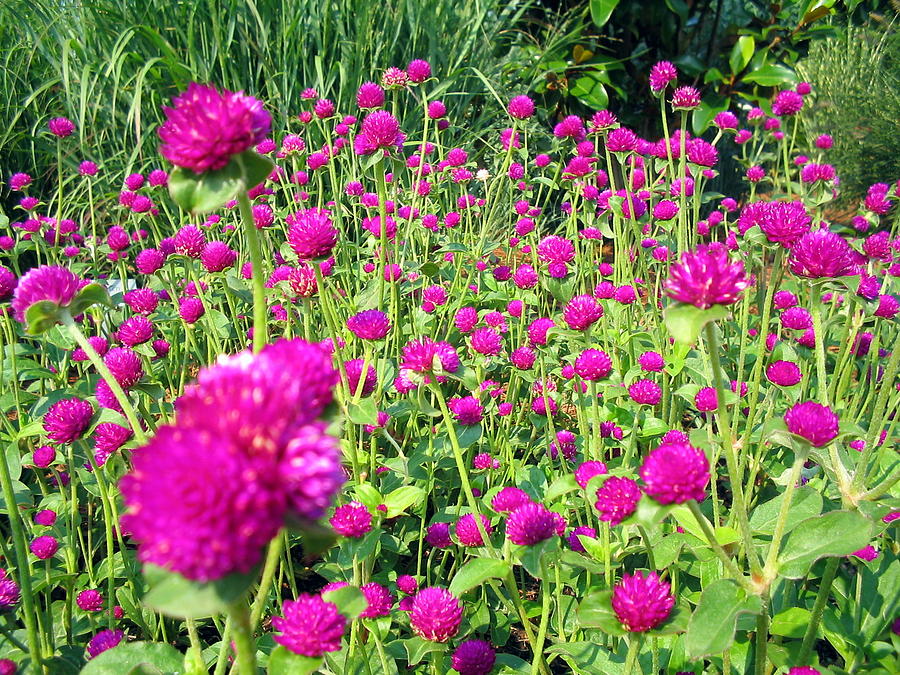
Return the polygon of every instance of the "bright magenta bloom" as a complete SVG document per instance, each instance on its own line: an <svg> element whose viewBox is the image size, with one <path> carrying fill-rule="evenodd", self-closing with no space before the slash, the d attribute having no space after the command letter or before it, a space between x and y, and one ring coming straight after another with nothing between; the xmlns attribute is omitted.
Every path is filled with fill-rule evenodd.
<svg viewBox="0 0 900 675"><path fill-rule="evenodd" d="M698 245L696 250L682 253L680 261L671 267L669 276L665 282L665 291L672 299L706 309L718 304L729 305L737 301L742 293L751 283L746 275L743 262L732 262L724 245Z"/></svg>
<svg viewBox="0 0 900 675"><path fill-rule="evenodd" d="M272 627L277 632L273 640L294 653L309 657L321 657L324 653L339 651L341 647L341 640L346 627L346 617L340 614L336 605L323 599L320 595L301 594L296 601L284 600L281 616L272 617Z"/></svg>
<svg viewBox="0 0 900 675"><path fill-rule="evenodd" d="M62 267L51 265L44 265L29 271L23 275L15 289L12 306L16 320L24 323L26 312L30 306L40 301L49 300L61 307L65 307L73 300L79 289L80 279L71 271Z"/></svg>
<svg viewBox="0 0 900 675"><path fill-rule="evenodd" d="M792 248L789 261L791 270L795 275L807 278L832 278L852 275L855 271L855 266L852 255L852 250L846 240L838 234L824 229L817 229L805 234L796 241Z"/></svg>
<svg viewBox="0 0 900 675"><path fill-rule="evenodd" d="M459 600L444 588L435 586L422 589L414 596L410 618L411 627L416 634L425 639L437 642L446 642L457 634L462 620L462 606Z"/></svg>
<svg viewBox="0 0 900 675"><path fill-rule="evenodd" d="M639 470L639 474L644 483L646 494L661 504L680 504L691 500L702 501L706 495L706 487L710 480L709 461L703 451L686 443L664 443L647 455Z"/></svg>
<svg viewBox="0 0 900 675"><path fill-rule="evenodd" d="M612 607L618 619L629 632L646 632L656 627L667 619L676 601L670 592L670 585L660 580L654 571L646 575L639 571L632 575L624 575L621 582L615 586L612 598Z"/></svg>
<svg viewBox="0 0 900 675"><path fill-rule="evenodd" d="M839 421L837 415L828 407L812 401L807 401L796 404L786 411L784 418L789 431L806 439L815 447L823 447L836 438L839 432Z"/></svg>
<svg viewBox="0 0 900 675"><path fill-rule="evenodd" d="M239 154L255 146L269 135L271 127L271 118L260 101L241 92L220 91L213 86L191 83L185 92L174 98L172 107L164 107L166 120L157 132L162 142L160 153L174 164L199 174L224 168L233 155Z"/></svg>
<svg viewBox="0 0 900 675"><path fill-rule="evenodd" d="M331 212L325 209L311 208L287 216L286 221L289 226L287 236L288 243L300 260L310 260L329 256L337 241L339 234L331 219Z"/></svg>

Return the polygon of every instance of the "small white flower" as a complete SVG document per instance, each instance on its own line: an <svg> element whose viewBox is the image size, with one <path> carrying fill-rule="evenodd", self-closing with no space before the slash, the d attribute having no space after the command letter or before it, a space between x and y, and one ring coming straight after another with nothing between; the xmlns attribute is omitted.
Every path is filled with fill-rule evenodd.
<svg viewBox="0 0 900 675"><path fill-rule="evenodd" d="M476 174L477 180L483 181L487 181L490 177L490 173L485 169L479 169Z"/></svg>

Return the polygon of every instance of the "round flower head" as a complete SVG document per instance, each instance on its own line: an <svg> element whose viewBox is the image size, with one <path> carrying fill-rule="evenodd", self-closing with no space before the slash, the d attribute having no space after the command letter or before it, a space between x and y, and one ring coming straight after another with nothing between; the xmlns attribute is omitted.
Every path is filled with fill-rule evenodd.
<svg viewBox="0 0 900 675"><path fill-rule="evenodd" d="M773 114L779 117L790 116L797 114L803 107L804 100L802 95L793 90L783 90L778 93L772 103L772 110Z"/></svg>
<svg viewBox="0 0 900 675"><path fill-rule="evenodd" d="M452 668L462 675L487 675L493 670L496 659L495 651L488 641L477 639L470 639L461 643L452 654Z"/></svg>
<svg viewBox="0 0 900 675"><path fill-rule="evenodd" d="M34 520L36 524L49 527L55 524L57 517L56 512L50 509L44 509L35 514Z"/></svg>
<svg viewBox="0 0 900 675"><path fill-rule="evenodd" d="M311 208L290 215L285 219L288 225L287 240L291 248L300 260L310 260L329 256L338 240L338 231L333 224L328 210L315 208Z"/></svg>
<svg viewBox="0 0 900 675"><path fill-rule="evenodd" d="M144 374L141 360L139 355L131 349L127 347L117 347L112 349L104 356L103 361L121 387L125 389L132 387L140 381Z"/></svg>
<svg viewBox="0 0 900 675"><path fill-rule="evenodd" d="M361 378L363 382L360 395L364 397L368 396L374 391L377 384L377 373L375 367L369 363L364 377L362 371L364 364L364 359L356 359L344 362L345 371L347 376L349 391L355 395L359 387Z"/></svg>
<svg viewBox="0 0 900 675"><path fill-rule="evenodd" d="M646 405L656 405L660 402L662 394L662 390L660 386L651 380L647 379L641 379L634 382L628 389L629 395L633 401L639 404Z"/></svg>
<svg viewBox="0 0 900 675"><path fill-rule="evenodd" d="M727 249L720 245L699 245L696 250L682 253L680 261L672 266L665 282L665 292L674 300L704 309L717 305L730 305L737 301L750 282L746 275L743 262L731 262Z"/></svg>
<svg viewBox="0 0 900 675"><path fill-rule="evenodd" d="M357 104L360 108L367 109L372 109L380 107L384 103L385 97L384 90L377 84L373 82L365 82L359 87L356 98Z"/></svg>
<svg viewBox="0 0 900 675"><path fill-rule="evenodd" d="M590 295L580 295L572 298L566 305L563 311L563 318L570 329L582 331L587 329L603 316L603 307Z"/></svg>
<svg viewBox="0 0 900 675"><path fill-rule="evenodd" d="M690 500L702 501L705 497L707 485L710 479L709 462L703 451L683 442L663 443L647 455L638 472L645 485L644 490L648 495L660 504L680 504Z"/></svg>
<svg viewBox="0 0 900 675"><path fill-rule="evenodd" d="M525 346L516 349L510 353L510 360L514 367L521 370L530 370L534 365L537 359L537 355L534 350L529 347Z"/></svg>
<svg viewBox="0 0 900 675"><path fill-rule="evenodd" d="M423 82L431 76L431 66L427 61L420 59L413 59L408 65L406 71L409 82L414 83L419 83Z"/></svg>
<svg viewBox="0 0 900 675"><path fill-rule="evenodd" d="M577 358L574 365L575 371L579 376L585 380L591 381L603 379L611 372L612 364L610 357L604 352L598 349L585 349Z"/></svg>
<svg viewBox="0 0 900 675"><path fill-rule="evenodd" d="M12 609L18 604L20 597L20 589L17 583L10 577L6 571L0 569L0 613L6 612Z"/></svg>
<svg viewBox="0 0 900 675"><path fill-rule="evenodd" d="M79 592L76 598L76 603L80 609L86 612L97 612L102 610L104 604L102 595L96 590L90 589Z"/></svg>
<svg viewBox="0 0 900 675"><path fill-rule="evenodd" d="M272 626L276 633L273 637L274 641L295 654L314 658L320 657L327 652L340 651L342 638L346 627L346 617L340 613L335 603L327 602L320 595L301 594L296 601L285 600L282 606L281 616L273 616Z"/></svg>
<svg viewBox="0 0 900 675"><path fill-rule="evenodd" d="M836 438L839 432L839 421L837 416L829 407L810 401L795 404L785 412L784 419L789 431L804 438L815 447L823 447Z"/></svg>
<svg viewBox="0 0 900 675"><path fill-rule="evenodd" d="M173 164L199 174L224 168L233 156L254 147L270 134L271 119L259 100L245 95L241 92L221 91L212 86L191 83L186 91L174 98L172 107L164 107L166 119L157 132L162 142L160 153Z"/></svg>
<svg viewBox="0 0 900 675"><path fill-rule="evenodd" d="M376 309L371 309L360 312L350 317L347 321L347 326L354 335L359 338L365 340L378 340L386 336L390 329L390 323L386 314Z"/></svg>
<svg viewBox="0 0 900 675"><path fill-rule="evenodd" d="M351 503L337 507L329 522L334 530L340 535L351 538L360 538L372 530L372 516L367 507L359 502L351 502Z"/></svg>
<svg viewBox="0 0 900 675"><path fill-rule="evenodd" d="M64 117L57 117L49 120L48 125L48 129L51 133L59 138L69 137L75 131L75 123Z"/></svg>
<svg viewBox="0 0 900 675"><path fill-rule="evenodd" d="M224 242L212 241L206 244L202 250L200 256L201 265L209 272L219 272L229 268L235 264L237 257L237 252L232 249Z"/></svg>
<svg viewBox="0 0 900 675"><path fill-rule="evenodd" d="M677 80L677 68L670 62L666 61L662 61L655 64L651 69L649 77L649 82L651 90L654 94L658 94L664 90L670 82Z"/></svg>
<svg viewBox="0 0 900 675"><path fill-rule="evenodd" d="M516 545L530 546L550 538L556 534L556 519L553 513L541 504L530 502L520 506L509 515L506 524L506 532L508 540Z"/></svg>
<svg viewBox="0 0 900 675"><path fill-rule="evenodd" d="M372 582L364 585L360 588L367 602L367 607L360 615L361 618L371 618L389 615L395 599L388 589L380 584Z"/></svg>
<svg viewBox="0 0 900 675"><path fill-rule="evenodd" d="M488 356L498 355L502 348L502 338L498 332L490 327L483 327L475 330L470 337L472 349L477 353Z"/></svg>
<svg viewBox="0 0 900 675"><path fill-rule="evenodd" d="M123 299L132 311L139 314L148 315L155 311L159 303L159 297L156 292L149 288L140 288L126 292Z"/></svg>
<svg viewBox="0 0 900 675"><path fill-rule="evenodd" d="M646 632L658 626L667 619L676 601L671 594L669 584L660 580L655 572L645 574L639 571L632 575L625 574L620 583L613 588L612 607L618 620L629 632Z"/></svg>
<svg viewBox="0 0 900 675"><path fill-rule="evenodd" d="M55 402L43 416L43 427L49 439L58 443L70 443L78 439L87 428L94 411L90 403L76 397L72 397Z"/></svg>
<svg viewBox="0 0 900 675"><path fill-rule="evenodd" d="M132 347L150 340L153 335L154 328L153 324L150 320L143 316L137 315L125 320L119 327L116 333L116 337L125 344Z"/></svg>
<svg viewBox="0 0 900 675"><path fill-rule="evenodd" d="M503 487L494 497L491 503L491 508L498 513L509 513L515 510L521 506L532 501L529 495L521 489L514 487Z"/></svg>
<svg viewBox="0 0 900 675"><path fill-rule="evenodd" d="M781 317L781 322L783 327L796 330L806 330L813 327L811 314L805 308L799 307L791 307L784 311Z"/></svg>
<svg viewBox="0 0 900 675"><path fill-rule="evenodd" d="M397 585L399 590L403 593L411 595L416 593L418 589L418 582L415 577L408 575L400 575L397 579Z"/></svg>
<svg viewBox="0 0 900 675"><path fill-rule="evenodd" d="M764 202L756 218L760 228L766 235L769 241L778 243L789 249L796 241L810 230L811 219L802 202L798 201L788 202Z"/></svg>
<svg viewBox="0 0 900 675"><path fill-rule="evenodd" d="M456 537L462 545L470 547L475 547L484 545L484 541L475 519L475 514L465 514L456 522ZM486 534L490 536L492 529L488 518L483 515L479 515Z"/></svg>
<svg viewBox="0 0 900 675"><path fill-rule="evenodd" d="M471 396L466 397L459 397L451 399L448 403L448 407L453 414L456 421L460 424L465 426L469 426L477 424L481 422L483 415L483 408L478 398Z"/></svg>
<svg viewBox="0 0 900 675"><path fill-rule="evenodd" d="M55 459L56 455L55 449L49 446L40 446L33 451L32 456L33 465L39 468L46 468L50 466Z"/></svg>
<svg viewBox="0 0 900 675"><path fill-rule="evenodd" d="M597 539L597 533L595 529L587 526L580 526L573 529L567 537L567 542L572 550L579 553L585 553L586 551L585 547L579 537L583 537L593 539Z"/></svg>
<svg viewBox="0 0 900 675"><path fill-rule="evenodd" d="M424 588L417 593L413 600L410 622L413 631L419 636L427 640L444 643L448 641L457 634L462 620L463 609L460 601L444 588L435 586Z"/></svg>
<svg viewBox="0 0 900 675"><path fill-rule="evenodd" d="M102 653L117 646L124 639L125 635L123 631L109 629L101 631L93 636L86 647L89 659L93 659Z"/></svg>
<svg viewBox="0 0 900 675"><path fill-rule="evenodd" d="M142 561L159 565L197 581L216 580L234 572L246 573L259 563L264 548L281 526L285 510L285 499L274 458L266 454L252 455L242 451L232 438L207 430L162 426L146 447L134 455L134 469L119 483L128 511L121 523L138 543L138 555Z"/></svg>
<svg viewBox="0 0 900 675"><path fill-rule="evenodd" d="M590 480L596 476L606 474L607 472L607 467L603 462L597 461L585 461L575 470L574 474L577 484L585 490Z"/></svg>
<svg viewBox="0 0 900 675"><path fill-rule="evenodd" d="M448 372L456 372L460 365L459 358L454 348L447 342L436 342L427 337L416 340L412 340L403 347L403 358L400 368L422 373L432 372L436 367Z"/></svg>
<svg viewBox="0 0 900 675"><path fill-rule="evenodd" d="M452 545L452 540L450 536L450 527L449 523L441 522L431 524L427 529L426 536L426 542L430 545L436 548L446 548Z"/></svg>
<svg viewBox="0 0 900 675"><path fill-rule="evenodd" d="M795 362L781 360L771 363L766 369L766 376L769 381L779 386L792 386L800 382L802 375L799 367Z"/></svg>
<svg viewBox="0 0 900 675"><path fill-rule="evenodd" d="M397 146L403 139L399 122L393 114L382 109L368 114L361 124L361 136L365 137L368 152L358 154L369 154L376 149L383 148L389 149Z"/></svg>
<svg viewBox="0 0 900 675"><path fill-rule="evenodd" d="M508 111L511 116L517 119L528 119L535 113L535 104L533 100L526 95L519 95L512 98L508 105Z"/></svg>
<svg viewBox="0 0 900 675"><path fill-rule="evenodd" d="M77 276L66 268L50 265L44 265L29 271L20 279L15 289L12 305L14 315L17 321L24 322L26 313L29 307L38 302L49 301L60 307L65 307L73 300L79 289L80 280Z"/></svg>
<svg viewBox="0 0 900 675"><path fill-rule="evenodd" d="M837 234L823 229L818 229L805 234L796 241L792 247L789 261L791 270L797 276L808 278L832 278L851 275L855 270L851 247L844 238Z"/></svg>
<svg viewBox="0 0 900 675"><path fill-rule="evenodd" d="M674 90L671 101L673 109L678 110L691 110L699 107L701 100L700 93L693 87L687 86L683 86Z"/></svg>
<svg viewBox="0 0 900 675"><path fill-rule="evenodd" d="M38 558L42 560L48 559L54 556L59 547L58 541L52 535L44 535L36 538L31 542L29 547L32 553Z"/></svg>
<svg viewBox="0 0 900 675"><path fill-rule="evenodd" d="M280 466L289 520L303 524L321 519L346 480L346 476L341 466L341 453L338 440L325 432L326 422L313 422L294 432L282 455Z"/></svg>
<svg viewBox="0 0 900 675"><path fill-rule="evenodd" d="M700 389L695 396L695 405L700 412L709 412L717 410L718 406L718 401L716 389L713 387L705 387Z"/></svg>
<svg viewBox="0 0 900 675"><path fill-rule="evenodd" d="M642 493L637 483L629 478L612 476L606 479L601 487L597 490L595 505L601 521L607 522L612 526L616 526L635 512Z"/></svg>
<svg viewBox="0 0 900 675"><path fill-rule="evenodd" d="M657 352L649 351L641 354L637 361L644 372L661 372L665 365L664 358Z"/></svg>

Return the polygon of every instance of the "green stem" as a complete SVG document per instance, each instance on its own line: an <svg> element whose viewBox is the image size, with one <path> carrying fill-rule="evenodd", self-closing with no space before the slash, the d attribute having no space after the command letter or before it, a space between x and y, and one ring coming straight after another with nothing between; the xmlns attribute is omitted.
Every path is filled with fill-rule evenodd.
<svg viewBox="0 0 900 675"><path fill-rule="evenodd" d="M242 599L229 607L229 614L232 619L232 627L236 653L235 665L238 675L256 675L256 646L252 636L252 630L250 624L250 610Z"/></svg>
<svg viewBox="0 0 900 675"><path fill-rule="evenodd" d="M787 519L797 483L809 452L809 446L804 443L797 451L782 501L771 544L765 565L766 578L774 579L776 572L776 562Z"/></svg>
<svg viewBox="0 0 900 675"><path fill-rule="evenodd" d="M269 545L263 572L258 591L251 610L250 623L251 630L255 630L258 627L269 591L271 585L277 570L284 544L284 537L280 531L272 540Z"/></svg>
<svg viewBox="0 0 900 675"><path fill-rule="evenodd" d="M813 328L815 339L815 350L817 377L817 391L820 404L827 406L829 405L828 391L826 379L825 344L825 336L822 330L821 311L816 284L810 285L810 299Z"/></svg>
<svg viewBox="0 0 900 675"><path fill-rule="evenodd" d="M262 253L249 199L246 190L242 189L238 196L238 203L243 225L244 235L246 239L250 255L252 270L253 308L253 352L259 352L267 342L266 301L265 294Z"/></svg>
<svg viewBox="0 0 900 675"><path fill-rule="evenodd" d="M625 663L623 668L622 675L631 675L634 668L638 661L638 657L643 640L643 636L639 634L633 634L629 636L629 645Z"/></svg>
<svg viewBox="0 0 900 675"><path fill-rule="evenodd" d="M810 616L806 631L804 635L800 650L795 663L800 664L806 663L817 635L818 630L830 593L832 584L836 575L840 561L839 557L833 557L828 560L822 577L814 606Z"/></svg>
<svg viewBox="0 0 900 675"><path fill-rule="evenodd" d="M531 675L536 675L540 672L543 659L543 647L546 637L549 622L551 597L547 582L545 565L541 562L541 580L542 610L538 633L536 640L533 646L533 657L531 669Z"/></svg>
<svg viewBox="0 0 900 675"><path fill-rule="evenodd" d="M749 590L749 586L744 576L733 560L730 558L716 538L713 530L695 500L691 500L686 503L699 524L708 542L734 579L740 584Z"/></svg>

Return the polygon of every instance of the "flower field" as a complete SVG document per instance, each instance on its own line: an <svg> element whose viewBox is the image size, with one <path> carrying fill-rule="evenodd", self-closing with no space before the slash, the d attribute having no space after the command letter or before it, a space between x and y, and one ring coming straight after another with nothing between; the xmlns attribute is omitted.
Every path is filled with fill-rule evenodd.
<svg viewBox="0 0 900 675"><path fill-rule="evenodd" d="M73 120L55 115L35 131L35 141L56 154L52 166L14 166L4 177L0 272L3 429L0 609L0 674L336 674L834 674L900 672L900 458L900 300L900 176L883 176L844 219L834 215L841 182L830 151L839 128L807 133L800 120L817 101L816 82L771 88L768 99L716 113L702 135L688 130L702 93L667 60L651 67L647 92L664 134L648 139L618 122L614 104L591 115L552 115L529 94L495 89L476 118L452 109L438 69L420 59L370 73L350 106L339 106L325 87L303 91L301 108L278 116L271 101L194 81L169 101L155 134L158 153L123 174L107 171ZM726 154L741 167L741 190L727 196L712 189Z"/></svg>

